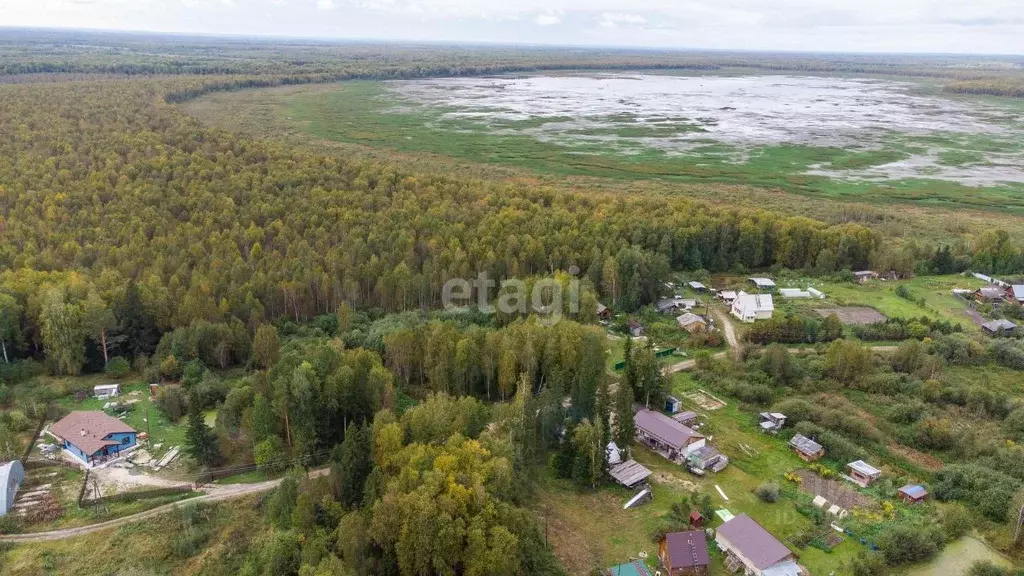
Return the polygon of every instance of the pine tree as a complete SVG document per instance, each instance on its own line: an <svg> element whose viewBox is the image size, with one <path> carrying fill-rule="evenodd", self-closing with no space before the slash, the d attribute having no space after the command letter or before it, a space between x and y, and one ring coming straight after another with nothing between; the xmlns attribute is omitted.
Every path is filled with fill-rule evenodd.
<svg viewBox="0 0 1024 576"><path fill-rule="evenodd" d="M200 464L208 467L217 465L221 457L217 439L214 433L206 424L197 401L194 397L190 403L190 407L186 432L186 452Z"/></svg>
<svg viewBox="0 0 1024 576"><path fill-rule="evenodd" d="M615 430L614 439L616 443L621 450L628 450L635 436L635 430L633 409L634 393L632 388L620 382L616 390L615 409L617 424Z"/></svg>

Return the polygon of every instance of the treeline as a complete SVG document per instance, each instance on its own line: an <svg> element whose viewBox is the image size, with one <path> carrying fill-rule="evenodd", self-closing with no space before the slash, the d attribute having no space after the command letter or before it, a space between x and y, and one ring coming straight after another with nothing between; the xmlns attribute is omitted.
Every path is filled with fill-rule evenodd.
<svg viewBox="0 0 1024 576"><path fill-rule="evenodd" d="M853 333L860 339L866 341L900 341L910 339L922 340L927 337L934 337L938 335L948 335L964 331L963 327L958 323L946 320L933 319L927 316L910 319L899 317L888 318L884 321L865 325L857 325L852 328Z"/></svg>
<svg viewBox="0 0 1024 576"><path fill-rule="evenodd" d="M830 342L841 338L843 334L843 325L834 313L824 318L791 314L784 316L775 316L767 321L754 323L744 337L747 341L758 344L780 343L793 344L802 344L822 342Z"/></svg>

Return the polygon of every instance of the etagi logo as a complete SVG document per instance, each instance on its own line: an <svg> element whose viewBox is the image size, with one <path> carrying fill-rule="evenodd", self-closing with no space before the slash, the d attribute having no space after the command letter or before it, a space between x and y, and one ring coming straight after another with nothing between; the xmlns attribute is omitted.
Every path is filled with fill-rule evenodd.
<svg viewBox="0 0 1024 576"><path fill-rule="evenodd" d="M453 278L445 282L442 289L442 304L447 311L464 311L475 305L477 310L486 314L493 314L499 311L505 314L521 314L536 313L539 323L551 326L561 321L564 313L575 314L579 313L580 282L577 276L579 269L574 266L569 269L570 277L566 284L554 278L531 279L532 288L526 281L516 278L505 279L499 283L482 271L475 279ZM498 287L496 303L492 303L492 291Z"/></svg>

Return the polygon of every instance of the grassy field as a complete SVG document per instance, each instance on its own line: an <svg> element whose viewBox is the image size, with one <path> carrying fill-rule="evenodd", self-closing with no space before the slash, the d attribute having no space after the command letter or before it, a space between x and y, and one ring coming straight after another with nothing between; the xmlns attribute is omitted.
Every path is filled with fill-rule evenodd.
<svg viewBox="0 0 1024 576"><path fill-rule="evenodd" d="M882 151L784 144L758 147L746 154L710 138L682 154L641 145L629 146L589 133L574 136L598 136L575 141L539 139L524 131L551 122L562 122L567 119L559 117L526 120L489 120L485 125L475 118L447 115L458 110L445 105L427 106L413 104L388 90L385 84L374 82L348 82L328 91L300 93L286 99L278 113L298 130L323 139L387 148L405 152L432 153L484 164L499 164L548 174L596 176L619 179L662 179L677 182L706 182L748 185L831 199L864 201L876 204L910 203L951 208L964 207L1024 214L1024 199L1019 186L990 186L979 188L942 180L913 177L883 182L862 182L807 174L818 165L837 171L870 167L905 159L909 152L919 152L937 145L948 148L941 159L943 164L963 167L978 163L978 152L993 148L993 143L982 137L952 135L913 136L893 134ZM627 134L616 128L609 136L657 138L659 126L636 126Z"/></svg>

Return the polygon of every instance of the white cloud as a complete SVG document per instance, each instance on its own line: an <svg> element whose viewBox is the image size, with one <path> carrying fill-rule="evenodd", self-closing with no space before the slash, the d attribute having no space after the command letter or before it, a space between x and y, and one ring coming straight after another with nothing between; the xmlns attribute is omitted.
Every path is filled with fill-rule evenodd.
<svg viewBox="0 0 1024 576"><path fill-rule="evenodd" d="M612 28L620 25L631 26L641 26L647 23L647 19L638 14L622 13L602 13L599 25L606 28Z"/></svg>
<svg viewBox="0 0 1024 576"><path fill-rule="evenodd" d="M336 6L332 0L317 0L316 5L319 10L324 11L330 11L335 10Z"/></svg>
<svg viewBox="0 0 1024 576"><path fill-rule="evenodd" d="M539 14L534 19L535 23L540 26L551 26L561 22L561 18L555 11L551 11Z"/></svg>

